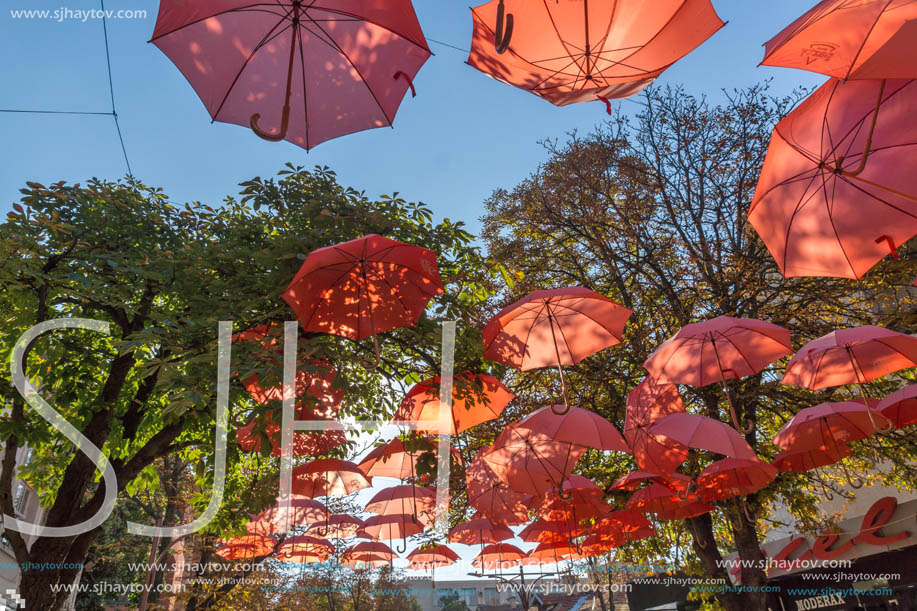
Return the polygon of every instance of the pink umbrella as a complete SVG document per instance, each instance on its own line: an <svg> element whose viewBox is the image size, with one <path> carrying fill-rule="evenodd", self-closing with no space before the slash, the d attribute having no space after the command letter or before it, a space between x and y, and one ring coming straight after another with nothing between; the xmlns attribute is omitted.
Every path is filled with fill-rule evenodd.
<svg viewBox="0 0 917 611"><path fill-rule="evenodd" d="M632 311L604 296L582 287L569 287L560 289L535 291L500 311L482 330L485 349L484 357L501 362L522 371L546 367L557 367L560 375L565 407L569 407L563 370L563 365L575 365L587 357L620 342L625 324Z"/></svg>
<svg viewBox="0 0 917 611"><path fill-rule="evenodd" d="M648 481L661 484L674 490L687 490L690 486L692 482L691 478L680 473L673 473L668 476L642 471L635 471L629 473L615 481L615 483L611 486L611 490L622 490L631 491L635 490L642 484Z"/></svg>
<svg viewBox="0 0 917 611"><path fill-rule="evenodd" d="M423 525L431 525L434 520L433 512L436 504L436 493L433 488L408 485L399 485L383 489L373 496L363 509L367 512L382 515L399 515L410 514Z"/></svg>
<svg viewBox="0 0 917 611"><path fill-rule="evenodd" d="M464 372L455 378L451 419L452 425L451 434L455 435L476 425L497 418L515 394L511 392L494 376ZM438 376L421 381L413 386L403 400L394 417L395 421L439 421L439 396L440 380Z"/></svg>
<svg viewBox="0 0 917 611"><path fill-rule="evenodd" d="M581 408L571 407L560 417L548 406L538 409L526 416L515 424L516 429L526 429L545 436L554 441L605 451L617 451L631 453L623 437L609 421L595 413Z"/></svg>
<svg viewBox="0 0 917 611"><path fill-rule="evenodd" d="M367 537L376 540L387 540L402 539L404 544L401 549L395 549L402 554L406 549L408 537L423 532L424 526L409 514L393 514L391 515L373 515L365 521L363 527L358 533L357 537Z"/></svg>
<svg viewBox="0 0 917 611"><path fill-rule="evenodd" d="M705 450L728 457L737 458L756 459L754 452L747 442L737 430L717 420L698 415L687 413L676 413L664 417L658 421L650 428L650 432L670 438L688 447Z"/></svg>
<svg viewBox="0 0 917 611"><path fill-rule="evenodd" d="M289 525L291 526L311 524L325 519L329 512L325 505L308 497L292 494L289 511ZM276 534L284 523L284 516L285 510L279 499L277 504L255 515L251 515L251 520L246 526L247 532L264 535Z"/></svg>
<svg viewBox="0 0 917 611"><path fill-rule="evenodd" d="M540 496L549 489L558 486L571 475L577 461L586 452L587 447L553 439L545 434L511 424L497 437L492 446L479 455L488 468L509 487L517 491Z"/></svg>
<svg viewBox="0 0 917 611"><path fill-rule="evenodd" d="M818 276L860 278L880 260L917 233L917 174L909 170L917 145L917 124L912 119L912 110L917 104L917 83L912 80L879 81L875 80L841 82L833 79L821 87L776 125L747 216L785 276Z"/></svg>
<svg viewBox="0 0 917 611"><path fill-rule="evenodd" d="M917 385L911 385L900 389L888 395L880 401L877 407L877 411L881 413L892 421L896 428L903 428L917 423Z"/></svg>
<svg viewBox="0 0 917 611"><path fill-rule="evenodd" d="M172 60L194 88L214 120L249 126L262 138L273 141L285 139L308 150L321 142L356 131L391 125L401 101L421 66L431 54L409 0L388 0L385 4L368 0L280 0L266 4L250 0L162 0L152 41ZM263 116L276 131L267 132L261 126Z"/></svg>
<svg viewBox="0 0 917 611"><path fill-rule="evenodd" d="M511 525L523 524L528 518L529 505L528 501L532 498L531 494L514 490L493 471L484 459L489 452L485 449L469 464L466 470L466 486L468 503L488 519L496 523Z"/></svg>
<svg viewBox="0 0 917 611"><path fill-rule="evenodd" d="M832 448L820 448L804 450L784 450L778 453L772 461L772 465L780 471L804 472L833 464L852 454L846 443Z"/></svg>
<svg viewBox="0 0 917 611"><path fill-rule="evenodd" d="M700 387L715 383L721 383L728 400L733 424L736 428L740 428L726 380L727 376L737 379L757 374L775 360L792 353L792 346L788 330L768 322L758 320L720 316L713 319L687 325L658 347L645 362L643 366L657 383L685 384Z"/></svg>
<svg viewBox="0 0 917 611"><path fill-rule="evenodd" d="M699 474L697 480L697 494L703 502L710 502L752 493L765 487L773 481L778 470L768 463L755 459L725 458L712 463Z"/></svg>
<svg viewBox="0 0 917 611"><path fill-rule="evenodd" d="M321 458L299 466L293 469L293 484L294 492L312 497L321 496L343 496L371 486L371 481L360 471L355 463L335 458Z"/></svg>
<svg viewBox="0 0 917 611"><path fill-rule="evenodd" d="M467 545L481 545L503 541L514 537L514 533L507 527L500 525L496 525L484 518L477 518L459 524L450 530L448 537L450 542L466 544Z"/></svg>
<svg viewBox="0 0 917 611"><path fill-rule="evenodd" d="M676 468L684 462L689 452L687 447L665 437L649 433L649 427L665 415L686 411L675 384L656 384L651 377L647 377L636 386L627 396L624 430L624 435L633 452L635 460L640 468L653 473L672 474Z"/></svg>

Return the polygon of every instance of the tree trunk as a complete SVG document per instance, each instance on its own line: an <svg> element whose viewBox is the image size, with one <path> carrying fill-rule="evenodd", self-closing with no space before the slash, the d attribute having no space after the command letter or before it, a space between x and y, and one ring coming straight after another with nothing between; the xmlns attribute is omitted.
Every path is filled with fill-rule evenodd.
<svg viewBox="0 0 917 611"><path fill-rule="evenodd" d="M721 565L722 557L717 547L713 529L712 516L708 513L688 519L692 526L693 540L693 545L695 552L700 559L709 577L723 582L728 587L732 585L727 570ZM754 611L745 605L744 597L739 593L731 591L716 593L716 598L727 611Z"/></svg>

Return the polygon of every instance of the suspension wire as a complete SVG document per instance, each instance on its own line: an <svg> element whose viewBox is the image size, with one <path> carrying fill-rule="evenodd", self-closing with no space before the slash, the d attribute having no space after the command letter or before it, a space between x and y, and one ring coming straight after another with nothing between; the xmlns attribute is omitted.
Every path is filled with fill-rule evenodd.
<svg viewBox="0 0 917 611"><path fill-rule="evenodd" d="M132 176L132 172L119 122L118 115L116 110L112 74L107 24L105 15L104 0L100 0L100 4L102 12L102 20L106 59L109 84L109 89L112 108L111 114L113 117L126 166L128 171L128 175Z"/></svg>

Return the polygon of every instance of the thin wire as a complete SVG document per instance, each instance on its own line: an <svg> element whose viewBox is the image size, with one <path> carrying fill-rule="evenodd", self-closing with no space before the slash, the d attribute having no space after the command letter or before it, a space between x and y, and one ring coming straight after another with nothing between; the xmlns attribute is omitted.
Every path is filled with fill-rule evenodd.
<svg viewBox="0 0 917 611"><path fill-rule="evenodd" d="M85 115L108 116L112 116L112 112L100 112L78 111L66 111L44 110L7 109L0 109L0 113L19 113L42 114L52 114L75 115Z"/></svg>
<svg viewBox="0 0 917 611"><path fill-rule="evenodd" d="M115 106L115 100L114 96L109 44L106 21L104 4L104 0L100 0L103 28L109 85L112 108L111 116L113 116L122 151L129 175L132 175L131 167L129 162L127 153Z"/></svg>
<svg viewBox="0 0 917 611"><path fill-rule="evenodd" d="M428 37L427 41L465 53L470 53L469 49L466 49L447 43L433 39Z"/></svg>

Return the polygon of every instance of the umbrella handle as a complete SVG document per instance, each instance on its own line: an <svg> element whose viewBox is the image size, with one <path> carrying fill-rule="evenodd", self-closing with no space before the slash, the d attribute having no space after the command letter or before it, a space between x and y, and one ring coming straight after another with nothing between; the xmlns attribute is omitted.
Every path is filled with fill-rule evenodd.
<svg viewBox="0 0 917 611"><path fill-rule="evenodd" d="M403 547L399 548L396 544L395 550L399 555L404 553L406 551L407 547L407 541L406 539L402 539Z"/></svg>
<svg viewBox="0 0 917 611"><path fill-rule="evenodd" d="M551 411L556 415L561 416L565 415L569 412L570 408L565 380L563 372L562 366L558 364L558 368L562 389L562 394L564 402L564 408L560 411L557 410L555 405L551 405Z"/></svg>
<svg viewBox="0 0 917 611"><path fill-rule="evenodd" d="M277 134L273 134L262 129L258 124L261 117L260 113L255 113L250 116L250 127L256 135L265 140L273 142L278 142L284 139L287 133L289 120L290 109L289 104L284 104L280 129Z"/></svg>
<svg viewBox="0 0 917 611"><path fill-rule="evenodd" d="M749 523L754 524L755 522L754 518L750 513L743 499L739 498L739 502L743 512L746 519Z"/></svg>
<svg viewBox="0 0 917 611"><path fill-rule="evenodd" d="M416 91L411 78L404 72L399 70L395 72L393 78L397 80L400 77L404 78L407 82L411 92L412 97L416 97Z"/></svg>
<svg viewBox="0 0 917 611"><path fill-rule="evenodd" d="M695 541L701 549L706 549L708 544L704 541L701 538L698 534L696 526L693 519L689 519L693 533Z"/></svg>
<svg viewBox="0 0 917 611"><path fill-rule="evenodd" d="M889 248L891 254L894 259L899 259L895 244L893 240L890 236L884 234L875 239L875 243L879 244L885 241Z"/></svg>
<svg viewBox="0 0 917 611"><path fill-rule="evenodd" d="M837 168L838 173L850 177L856 177L864 171L871 149L874 132L887 80L883 79L880 86L875 108L863 151L859 165L852 171L845 171L841 169L841 165L843 158L838 159Z"/></svg>
<svg viewBox="0 0 917 611"><path fill-rule="evenodd" d="M563 489L563 483L559 484L557 489L559 498L564 501L569 501L572 497L572 491L568 491Z"/></svg>
<svg viewBox="0 0 917 611"><path fill-rule="evenodd" d="M514 26L514 18L512 14L505 14L505 9L503 0L499 0L497 8L497 15L496 26L494 34L494 47L497 54L503 54L507 50L511 40Z"/></svg>
<svg viewBox="0 0 917 611"><path fill-rule="evenodd" d="M863 487L864 483L862 479L858 477L854 480L851 477L845 465L842 460L840 463L844 472L846 480L851 487L855 489L859 489Z"/></svg>

